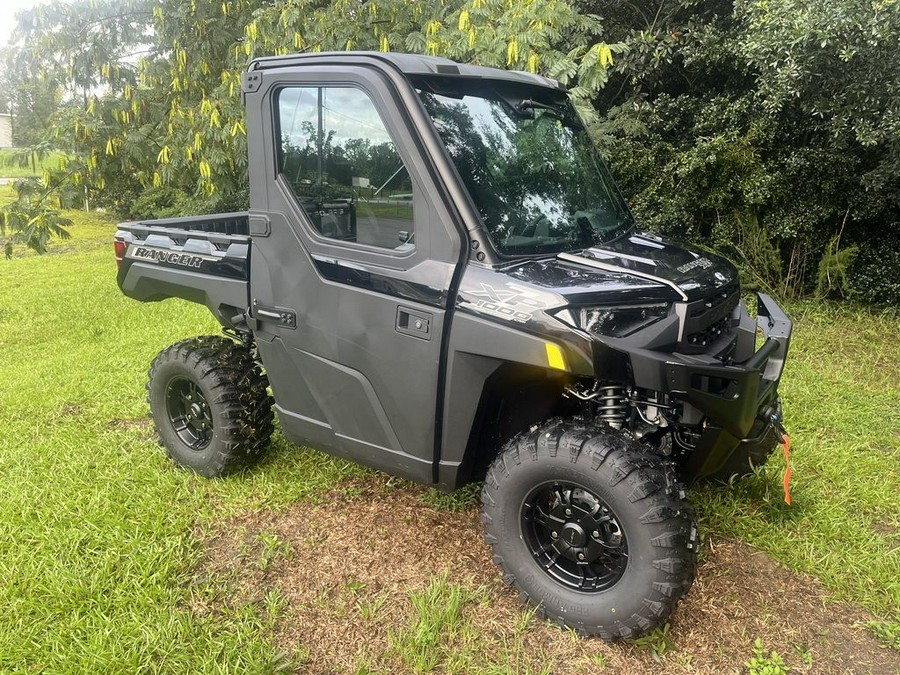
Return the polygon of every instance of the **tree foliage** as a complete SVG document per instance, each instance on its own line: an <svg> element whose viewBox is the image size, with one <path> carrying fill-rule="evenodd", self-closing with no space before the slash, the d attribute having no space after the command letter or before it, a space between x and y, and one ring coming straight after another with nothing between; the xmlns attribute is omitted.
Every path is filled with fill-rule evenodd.
<svg viewBox="0 0 900 675"><path fill-rule="evenodd" d="M619 177L641 220L658 229L729 250L753 284L787 296L812 290L821 277L838 281L818 287L838 291L844 281L870 300L899 304L900 271L881 270L896 281L884 285L884 292L863 293L880 274L862 270L871 258L865 250L882 247L885 234L900 230L900 138L898 131L900 52L895 47L900 24L900 5L895 1L838 0L831 3L809 3L796 0L641 2L604 2L594 5L610 38L625 43L627 51L612 67L609 84L599 95L597 104L606 113L599 131ZM860 249L858 258L829 248L829 241Z"/></svg>
<svg viewBox="0 0 900 675"><path fill-rule="evenodd" d="M52 0L21 15L14 52L16 73L62 93L62 102L40 143L64 150L71 160L61 175L44 178L86 190L90 201L125 214L186 213L246 206L246 131L240 99L240 73L250 58L301 51L368 49L435 54L486 65L540 72L563 81L604 147L639 219L650 227L727 249L756 285L789 295L814 289L822 271L839 285L868 284L881 275L870 268L879 233L900 227L900 49L900 3L896 0L837 0L828 4L795 0L599 0L589 3L554 0L73 0ZM860 250L856 257L827 248L832 240Z"/></svg>
<svg viewBox="0 0 900 675"><path fill-rule="evenodd" d="M58 209L58 199L47 202L44 186L35 178L25 178L14 182L18 197L13 203L0 209L0 247L6 258L11 258L15 246L22 245L39 253L45 253L51 236L56 236L62 239L70 238L66 228L72 221L62 216Z"/></svg>
<svg viewBox="0 0 900 675"><path fill-rule="evenodd" d="M272 3L257 0L125 0L52 0L20 15L16 68L67 93L67 102L50 121L54 134L44 142L65 151L70 160L64 171L68 180L88 191L91 203L107 206L127 215L142 193L185 212L244 207L247 199L246 131L240 97L240 74L251 57L292 52L351 49L402 50L446 55L487 64L538 71L552 64L566 82L580 78L593 90L601 85L614 48L591 38L600 31L595 17L578 12L573 4L561 1L508 3L500 0L477 0L473 3L399 0L318 2L310 0L282 0Z"/></svg>

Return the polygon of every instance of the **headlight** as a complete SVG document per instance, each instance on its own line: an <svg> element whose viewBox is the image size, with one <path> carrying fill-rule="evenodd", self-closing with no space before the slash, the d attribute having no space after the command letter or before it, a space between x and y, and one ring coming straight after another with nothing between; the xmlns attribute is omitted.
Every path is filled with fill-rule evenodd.
<svg viewBox="0 0 900 675"><path fill-rule="evenodd" d="M557 313L557 318L571 325L599 335L614 337L625 337L658 321L668 316L670 307L667 303L657 304L592 308L567 308Z"/></svg>

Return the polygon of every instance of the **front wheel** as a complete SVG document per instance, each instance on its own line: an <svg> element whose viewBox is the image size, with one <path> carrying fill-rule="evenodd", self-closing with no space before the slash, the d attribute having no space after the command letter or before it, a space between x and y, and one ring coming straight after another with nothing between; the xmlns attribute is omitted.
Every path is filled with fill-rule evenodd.
<svg viewBox="0 0 900 675"><path fill-rule="evenodd" d="M482 494L485 539L492 547L494 561L502 568L504 580L519 589L521 599L538 607L541 615L584 634L598 635L607 640L636 637L663 623L692 584L696 568L697 532L674 467L615 430L572 421L555 421L512 439L489 468Z"/></svg>

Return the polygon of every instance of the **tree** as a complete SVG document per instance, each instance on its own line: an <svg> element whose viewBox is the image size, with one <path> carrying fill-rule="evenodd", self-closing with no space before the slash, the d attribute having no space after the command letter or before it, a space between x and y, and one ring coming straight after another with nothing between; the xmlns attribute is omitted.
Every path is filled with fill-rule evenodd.
<svg viewBox="0 0 900 675"><path fill-rule="evenodd" d="M38 146L42 143L54 116L62 101L62 89L54 83L43 79L30 70L20 72L15 56L16 52L8 48L0 51L0 63L4 64L0 77L0 111L9 113L14 116L12 128L13 145L20 148Z"/></svg>
<svg viewBox="0 0 900 675"><path fill-rule="evenodd" d="M644 225L728 250L752 283L788 295L812 289L822 268L841 281L852 256L840 255L848 245L860 247L856 265L869 267L845 276L851 285L858 279L878 297L877 278L895 275L886 292L900 288L897 272L877 266L875 232L900 223L900 82L900 50L894 49L900 23L899 0L844 0L812 4L798 0L649 0L580 2L521 0L199 0L53 1L21 16L16 70L52 83L64 93L51 141L66 151L71 163L49 183L86 188L91 199L126 215L140 207L151 213L160 206L182 213L246 206L246 132L240 98L240 73L250 58L290 52L355 49L395 50L448 56L458 60L543 73L568 85L575 103L603 144L637 214Z"/></svg>
<svg viewBox="0 0 900 675"><path fill-rule="evenodd" d="M134 80L134 69L127 62L135 46L147 32L150 13L140 0L95 0L74 4L54 0L36 8L20 12L12 56L8 60L7 72L15 74L12 99L19 115L18 141L30 144L29 153L43 154L51 149L62 149L68 160L59 170L46 172L37 186L31 181L18 181L18 199L0 208L0 234L4 235L3 248L8 258L17 243L43 253L51 235L64 236L68 221L58 214L66 188L103 189L106 185L100 153L86 147L99 131L95 119L100 100L95 92L125 87Z"/></svg>
<svg viewBox="0 0 900 675"><path fill-rule="evenodd" d="M58 210L59 200L46 201L48 196L44 187L36 178L26 178L16 181L14 185L17 191L17 199L12 203L0 209L0 247L7 258L11 257L15 246L23 245L39 253L45 253L51 236L67 239L69 235L66 227L71 224L70 220L62 216Z"/></svg>
<svg viewBox="0 0 900 675"><path fill-rule="evenodd" d="M596 100L606 116L598 131L640 219L652 227L729 250L752 284L790 296L812 289L821 271L836 264L852 268L839 246L860 245L859 273L867 250L880 246L885 230L899 230L900 208L898 109L900 104L896 74L900 69L895 37L900 27L900 7L895 0L874 3L852 0L813 4L790 0L746 0L734 3L694 0L684 3L638 1L627 3L602 2L594 5L610 38L628 46L611 70L609 84ZM900 276L884 266L884 275L865 272L867 289L872 278L894 275L893 288L900 287ZM900 294L871 292L866 298L900 303Z"/></svg>
<svg viewBox="0 0 900 675"><path fill-rule="evenodd" d="M230 0L193 0L189 4L176 0L54 0L20 15L16 68L63 89L66 103L54 120L53 137L41 139L64 150L70 161L61 175L45 177L51 182L68 182L86 189L92 201L126 214L141 193L163 189L174 191L183 212L244 207L247 198L246 133L240 97L240 74L250 57L301 50L350 49L396 49L446 55L493 65L551 71L563 80L582 84L573 91L584 99L603 82L614 48L595 40L600 28L595 18L562 1L508 3L501 0L477 0L473 3L399 0L322 2L311 0Z"/></svg>

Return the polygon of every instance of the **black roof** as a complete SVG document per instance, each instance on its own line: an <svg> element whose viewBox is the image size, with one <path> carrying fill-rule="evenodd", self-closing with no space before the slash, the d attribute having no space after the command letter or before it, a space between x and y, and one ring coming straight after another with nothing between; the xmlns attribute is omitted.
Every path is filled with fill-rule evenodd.
<svg viewBox="0 0 900 675"><path fill-rule="evenodd" d="M440 75L511 81L540 86L562 89L561 85L555 80L539 75L526 72L500 69L460 63L441 57L389 52L365 51L335 51L333 52L314 52L281 56L261 57L250 63L249 70L288 67L311 61L322 63L342 63L366 61L374 61L389 64L406 75Z"/></svg>

